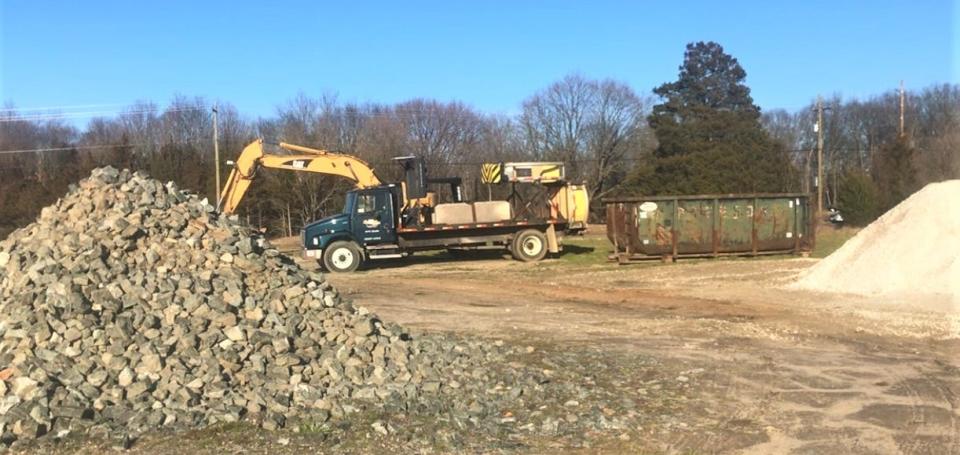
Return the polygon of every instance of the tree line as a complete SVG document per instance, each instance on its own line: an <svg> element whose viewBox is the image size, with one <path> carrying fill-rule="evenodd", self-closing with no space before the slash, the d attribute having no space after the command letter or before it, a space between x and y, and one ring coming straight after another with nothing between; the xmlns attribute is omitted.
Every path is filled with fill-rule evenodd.
<svg viewBox="0 0 960 455"><path fill-rule="evenodd" d="M813 191L816 136L812 109L762 111L753 102L742 65L715 42L688 44L676 81L665 83L647 95L620 81L570 74L526 98L516 116L489 115L460 102L416 99L394 104L341 102L333 93L314 98L301 93L277 107L275 115L251 120L230 103L216 102L221 160L234 159L251 140L281 141L353 154L371 163L383 180L399 181L402 169L391 161L394 156L422 155L432 176L461 176L468 199L486 199L489 190L479 183L480 163L503 161L564 161L569 180L586 182L598 216L602 216L601 198L617 195ZM32 220L42 207L53 202L94 167L106 165L141 170L215 200L212 100L177 95L164 108L153 102L136 102L113 115L93 118L81 129L69 123L69 114L20 112L10 104L0 111L0 237ZM899 132L899 98L891 91L866 100L844 100L838 95L827 99L823 127L825 183L828 204L851 210L858 222L867 222L927 182L960 177L960 86L946 84L906 93L905 132ZM308 222L339 211L348 182L333 177L274 171L264 172L241 206L240 216L279 235L292 233ZM230 168L222 166L224 179Z"/></svg>
<svg viewBox="0 0 960 455"><path fill-rule="evenodd" d="M901 107L899 90L893 89L863 100L847 99L834 95L823 100L824 172L825 205L841 208L849 220L859 225L866 224L928 183L960 178L960 85L947 83L903 92L903 131L900 127ZM817 117L815 101L808 106L795 112L773 110L764 114L761 119L770 136L791 150L791 159L800 176L799 190L806 192L815 192L817 133L814 127Z"/></svg>

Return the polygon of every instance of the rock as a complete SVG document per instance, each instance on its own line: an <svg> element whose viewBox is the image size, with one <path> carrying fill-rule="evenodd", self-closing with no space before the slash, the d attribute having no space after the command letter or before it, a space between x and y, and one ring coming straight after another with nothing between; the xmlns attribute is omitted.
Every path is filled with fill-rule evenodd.
<svg viewBox="0 0 960 455"><path fill-rule="evenodd" d="M149 389L149 385L144 382L139 381L131 384L127 387L126 392L126 399L135 399L139 397Z"/></svg>
<svg viewBox="0 0 960 455"><path fill-rule="evenodd" d="M375 422L371 424L371 429L372 428L378 433L384 436L388 435L389 431L387 427L382 421L375 421Z"/></svg>
<svg viewBox="0 0 960 455"><path fill-rule="evenodd" d="M143 234L143 232L138 226L130 225L121 231L120 236L123 239L133 239L137 238Z"/></svg>
<svg viewBox="0 0 960 455"><path fill-rule="evenodd" d="M22 401L29 401L38 396L39 392L38 382L30 377L21 377L23 376L12 379L11 384L11 392Z"/></svg>
<svg viewBox="0 0 960 455"><path fill-rule="evenodd" d="M227 327L223 332L231 341L237 342L245 340L245 334L242 328L238 326Z"/></svg>
<svg viewBox="0 0 960 455"><path fill-rule="evenodd" d="M144 373L153 374L159 373L163 367L162 361L159 355L155 354L149 354L141 358L141 368Z"/></svg>
<svg viewBox="0 0 960 455"><path fill-rule="evenodd" d="M259 321L263 320L265 316L262 308L256 306L256 308L245 310L244 315L245 318L254 321Z"/></svg>
<svg viewBox="0 0 960 455"><path fill-rule="evenodd" d="M89 373L86 377L86 381L95 387L100 387L106 380L108 376L107 370L99 369Z"/></svg>
<svg viewBox="0 0 960 455"><path fill-rule="evenodd" d="M9 253L4 251L0 251L0 268L6 267L9 261L10 257Z"/></svg>
<svg viewBox="0 0 960 455"><path fill-rule="evenodd" d="M375 333L376 330L374 322L372 319L365 319L355 324L351 331L354 335L358 337L366 337Z"/></svg>
<svg viewBox="0 0 960 455"><path fill-rule="evenodd" d="M306 289L301 286L295 286L289 288L285 290L283 294L286 299L292 299L300 296L306 293Z"/></svg>
<svg viewBox="0 0 960 455"><path fill-rule="evenodd" d="M125 367L119 374L117 379L117 383L122 387L126 387L132 384L134 377L134 373L129 367Z"/></svg>
<svg viewBox="0 0 960 455"><path fill-rule="evenodd" d="M238 307L242 305L244 301L242 294L238 291L225 291L223 294L224 302L234 307Z"/></svg>
<svg viewBox="0 0 960 455"><path fill-rule="evenodd" d="M254 242L252 238L248 237L243 237L238 243L238 249L241 254L246 255L254 252Z"/></svg>
<svg viewBox="0 0 960 455"><path fill-rule="evenodd" d="M272 345L276 353L280 354L290 351L291 347L290 341L285 337L280 337L272 339Z"/></svg>

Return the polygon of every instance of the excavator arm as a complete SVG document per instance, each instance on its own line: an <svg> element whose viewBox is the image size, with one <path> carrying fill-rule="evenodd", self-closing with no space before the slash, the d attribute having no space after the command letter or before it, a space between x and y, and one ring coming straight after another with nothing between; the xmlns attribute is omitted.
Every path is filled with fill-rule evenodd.
<svg viewBox="0 0 960 455"><path fill-rule="evenodd" d="M380 185L381 181L369 164L352 156L280 142L277 146L288 151L299 153L288 155L265 154L262 140L257 140L245 147L235 164L220 195L218 206L222 213L227 214L234 213L255 177L259 167L342 176L352 181L358 189Z"/></svg>

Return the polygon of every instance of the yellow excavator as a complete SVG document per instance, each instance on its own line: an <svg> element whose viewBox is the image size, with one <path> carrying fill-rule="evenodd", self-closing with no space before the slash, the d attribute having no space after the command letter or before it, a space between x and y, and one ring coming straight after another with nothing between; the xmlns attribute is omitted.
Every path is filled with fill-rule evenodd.
<svg viewBox="0 0 960 455"><path fill-rule="evenodd" d="M236 161L218 200L218 209L225 214L233 214L261 168L313 173L340 176L352 181L357 189L363 189L384 185L368 163L354 156L282 142L275 145L279 148L296 154L269 154L265 152L263 139L258 139L245 147ZM461 179L455 177L435 179L427 178L424 163L415 157L409 156L393 159L406 169L407 181L400 184L405 197L408 183L422 188L429 183L449 183L454 202L460 202L462 198ZM436 192L426 190L422 195L412 198L403 197L404 208L430 208L436 203Z"/></svg>
<svg viewBox="0 0 960 455"><path fill-rule="evenodd" d="M352 272L369 260L404 257L416 251L433 250L508 249L515 258L524 261L539 261L548 253L558 253L562 247L560 240L563 234L582 232L586 227L589 202L585 187L562 180L562 163L547 163L546 167L533 163L500 163L496 179L484 177L484 183L527 182L540 183L545 191L541 201L523 201L522 208L516 200L463 202L460 177L428 178L423 161L415 156L394 159L406 170L404 180L397 184L383 183L369 164L353 156L286 143L276 145L291 154L269 154L264 151L264 141L257 140L247 146L236 161L218 201L218 206L223 214L233 214L261 168L342 176L354 182L355 188L347 193L344 212L309 223L301 232L305 256L319 260L326 269L333 272ZM437 203L436 193L428 189L428 184L449 184L453 202ZM550 178L535 182L523 177L541 169L549 169Z"/></svg>
<svg viewBox="0 0 960 455"><path fill-rule="evenodd" d="M218 206L222 213L230 214L234 213L260 168L276 169L342 176L353 181L358 189L378 186L382 184L369 164L353 156L280 142L278 148L300 154L281 155L265 154L263 140L256 140L244 148L242 152L235 162L218 201Z"/></svg>

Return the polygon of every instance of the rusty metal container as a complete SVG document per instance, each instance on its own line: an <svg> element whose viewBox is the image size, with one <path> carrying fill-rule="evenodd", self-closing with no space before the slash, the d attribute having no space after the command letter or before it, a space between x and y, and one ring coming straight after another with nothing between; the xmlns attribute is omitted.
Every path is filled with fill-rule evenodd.
<svg viewBox="0 0 960 455"><path fill-rule="evenodd" d="M783 194L743 194L645 197L605 199L607 215L607 236L615 248L610 258L621 263L646 259L670 260L683 257L713 257L730 255L805 254L812 250L814 243L814 219L807 195L796 193Z"/></svg>

